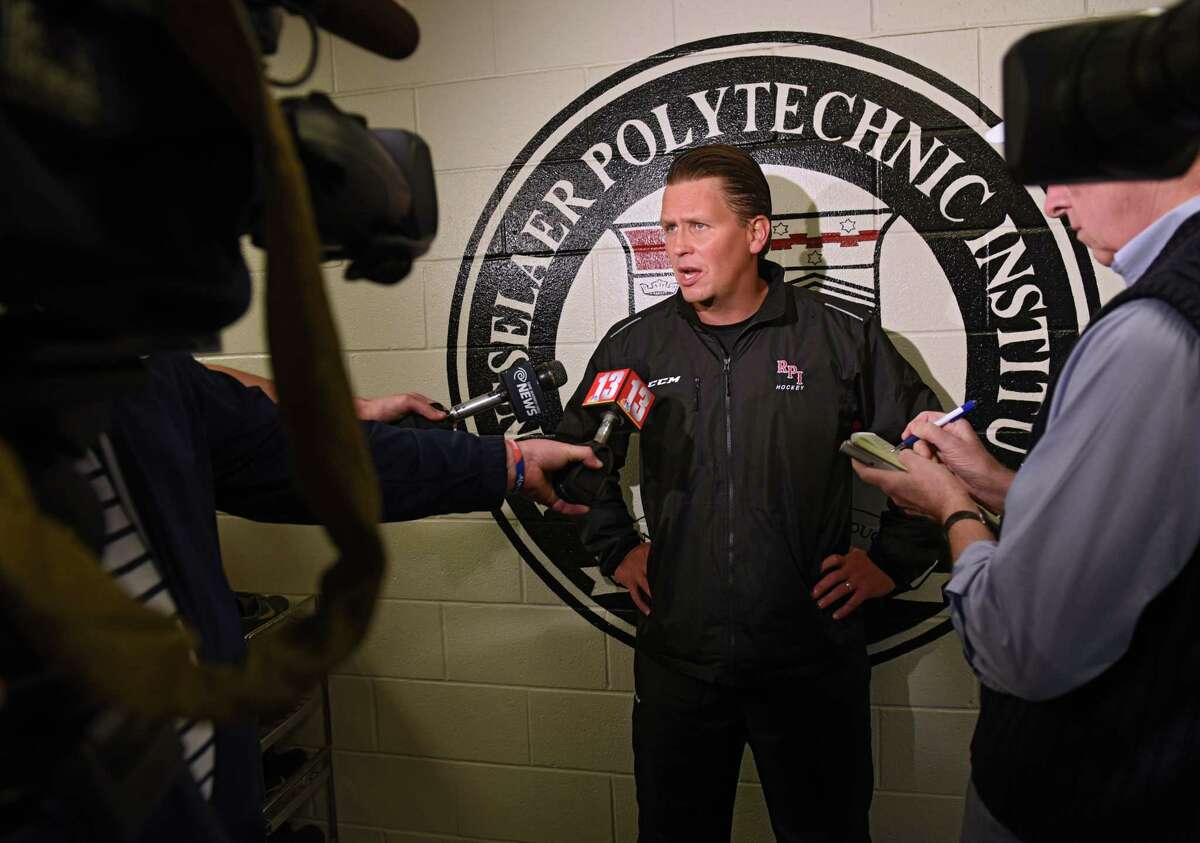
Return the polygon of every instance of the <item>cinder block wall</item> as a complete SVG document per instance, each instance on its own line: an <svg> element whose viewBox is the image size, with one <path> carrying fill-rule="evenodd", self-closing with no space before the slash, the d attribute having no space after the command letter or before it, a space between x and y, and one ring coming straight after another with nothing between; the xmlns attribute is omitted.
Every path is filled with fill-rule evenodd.
<svg viewBox="0 0 1200 843"><path fill-rule="evenodd" d="M544 841L548 843L625 843L637 839L629 728L632 652L567 609L526 567L488 515L479 514L384 527L393 559L370 640L333 678L335 765L342 839L354 843L431 843L435 841ZM321 59L311 88L329 91L342 108L363 114L376 126L399 126L420 131L434 150L442 217L440 234L432 252L398 288L344 283L339 266L327 269L328 281L355 390L364 396L416 390L446 400L446 345L453 286L471 230L509 161L551 116L594 83L627 64L675 44L738 31L799 30L843 35L872 43L937 70L999 111L999 61L1008 44L1033 27L1138 7L1136 0L845 0L835 3L729 0L410 0L423 32L422 46L411 60L391 64L323 34ZM937 843L957 839L978 690L952 636L876 669L872 687L877 787L871 827L879 843ZM332 552L318 529L265 526L222 517L222 540L231 579L241 589L290 594L310 593ZM253 309L225 334L220 362L269 375L258 296ZM753 762L747 758L739 790L734 839L747 843L772 840ZM597 303L568 313L559 338L586 352L620 312ZM300 67L307 36L292 22L274 67L278 76ZM1097 269L1103 298L1117 290L1112 275ZM261 258L251 252L248 257L260 285Z"/></svg>

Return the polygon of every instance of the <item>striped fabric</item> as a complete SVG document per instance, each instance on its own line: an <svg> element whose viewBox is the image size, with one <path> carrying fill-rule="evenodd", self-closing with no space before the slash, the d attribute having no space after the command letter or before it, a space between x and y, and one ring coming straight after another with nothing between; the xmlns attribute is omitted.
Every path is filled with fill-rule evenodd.
<svg viewBox="0 0 1200 843"><path fill-rule="evenodd" d="M101 556L101 567L111 575L122 590L155 611L173 618L177 617L176 605L145 542L128 492L125 488L109 441L103 437L100 454L90 451L76 463L76 469L89 480L103 507L105 522L105 542ZM211 721L181 720L176 722L185 760L205 799L211 798L215 765L214 727Z"/></svg>

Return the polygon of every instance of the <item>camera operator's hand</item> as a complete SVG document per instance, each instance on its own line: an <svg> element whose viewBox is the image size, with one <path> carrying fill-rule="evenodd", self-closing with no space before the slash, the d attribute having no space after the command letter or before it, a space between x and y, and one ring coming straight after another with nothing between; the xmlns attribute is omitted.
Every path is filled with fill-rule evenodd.
<svg viewBox="0 0 1200 843"><path fill-rule="evenodd" d="M440 421L446 417L446 413L437 402L419 393L404 393L378 398L354 398L358 419L365 421L392 422L414 413L431 421Z"/></svg>
<svg viewBox="0 0 1200 843"><path fill-rule="evenodd" d="M523 479L519 490L521 494L532 499L558 513L566 515L583 515L589 510L587 506L567 503L559 498L553 488L551 475L566 468L573 463L581 461L590 468L601 469L603 464L588 445L572 445L548 439L524 439L519 441L507 440L508 461L507 465L508 479L506 490L512 492L517 481L517 460L523 460Z"/></svg>

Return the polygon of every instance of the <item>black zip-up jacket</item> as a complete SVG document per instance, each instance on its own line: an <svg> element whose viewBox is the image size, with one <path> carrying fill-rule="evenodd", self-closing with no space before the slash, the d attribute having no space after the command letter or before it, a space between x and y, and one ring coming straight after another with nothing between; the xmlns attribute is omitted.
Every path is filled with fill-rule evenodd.
<svg viewBox="0 0 1200 843"><path fill-rule="evenodd" d="M706 681L744 685L785 677L819 674L852 656L864 658L865 644L861 610L838 622L831 618L836 605L821 611L811 596L824 557L848 551L852 468L837 447L859 426L896 442L907 421L921 411L940 407L934 395L891 344L876 317L855 315L816 293L786 285L779 265L763 262L769 293L727 353L679 294L614 325L599 344L557 430L559 437L587 442L599 421L580 406L597 372L631 367L652 385L655 401L640 436L641 494L651 546L648 569L653 611L638 619L638 648L673 668ZM871 556L903 588L916 574L933 566L940 543L938 526L890 511ZM641 539L614 479L584 519L583 542L609 576ZM623 464L629 436L627 427L612 442L617 468Z"/></svg>

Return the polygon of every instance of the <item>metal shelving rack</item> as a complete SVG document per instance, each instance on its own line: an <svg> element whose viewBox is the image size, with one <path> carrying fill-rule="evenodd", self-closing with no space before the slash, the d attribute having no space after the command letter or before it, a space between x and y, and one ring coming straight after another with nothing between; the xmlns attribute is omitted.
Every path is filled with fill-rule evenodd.
<svg viewBox="0 0 1200 843"><path fill-rule="evenodd" d="M264 752L291 734L317 710L321 711L323 743L294 774L282 784L267 793L263 809L263 817L269 834L275 832L304 805L324 789L326 800L329 843L336 843L338 838L336 805L332 764L332 730L328 680L323 680L320 686L301 700L281 719L261 726L259 734L260 751ZM291 605L288 609L259 626L246 635L247 640L271 634L298 619L313 614L317 607L316 596L312 596Z"/></svg>

